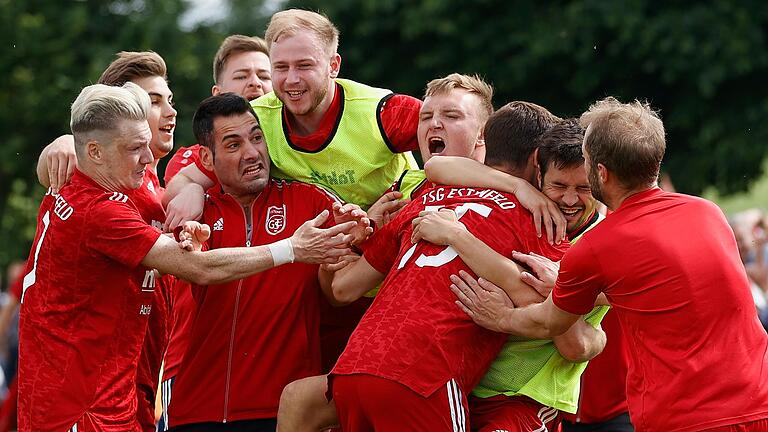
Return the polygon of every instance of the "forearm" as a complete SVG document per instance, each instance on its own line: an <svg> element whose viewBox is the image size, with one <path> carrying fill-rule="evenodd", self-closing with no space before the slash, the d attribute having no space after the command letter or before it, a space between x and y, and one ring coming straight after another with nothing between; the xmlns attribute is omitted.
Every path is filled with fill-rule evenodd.
<svg viewBox="0 0 768 432"><path fill-rule="evenodd" d="M545 299L534 289L520 280L520 268L514 262L500 254L478 239L470 231L463 230L453 235L451 245L461 258L472 270L477 275L493 283L503 289L516 306L524 306L541 302Z"/></svg>
<svg viewBox="0 0 768 432"><path fill-rule="evenodd" d="M363 256L360 259L338 271L334 272L332 283L332 302L337 305L343 305L351 303L363 296L364 294L374 288L382 282L384 275L375 270L367 261Z"/></svg>
<svg viewBox="0 0 768 432"><path fill-rule="evenodd" d="M579 316L562 312L553 304L550 296L544 302L510 310L499 320L499 328L502 332L535 339L551 339L566 332L579 318Z"/></svg>
<svg viewBox="0 0 768 432"><path fill-rule="evenodd" d="M50 187L50 180L48 172L48 164L47 157L50 145L44 148L39 156L38 161L36 167L36 173L39 183L45 187Z"/></svg>
<svg viewBox="0 0 768 432"><path fill-rule="evenodd" d="M433 182L441 184L491 188L515 194L520 183L524 180L494 169L473 160L461 157L443 156L434 156L425 165L425 172L428 179Z"/></svg>
<svg viewBox="0 0 768 432"><path fill-rule="evenodd" d="M162 198L162 203L165 208L171 200L177 196L183 191L188 188L194 188L199 189L198 193L204 194L205 190L213 186L213 182L207 177L193 164L184 168L166 185L166 189Z"/></svg>
<svg viewBox="0 0 768 432"><path fill-rule="evenodd" d="M602 329L594 327L582 319L578 319L564 334L554 337L553 341L559 353L567 360L574 362L582 362L590 360L602 352L606 342L606 336Z"/></svg>

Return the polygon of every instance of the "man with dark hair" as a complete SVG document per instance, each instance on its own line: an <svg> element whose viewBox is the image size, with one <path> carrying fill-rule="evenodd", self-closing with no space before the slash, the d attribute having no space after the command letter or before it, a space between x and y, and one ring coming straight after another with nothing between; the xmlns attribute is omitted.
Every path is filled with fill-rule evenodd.
<svg viewBox="0 0 768 432"><path fill-rule="evenodd" d="M583 150L592 193L614 212L568 251L561 263L553 289L546 302L521 308L502 302L496 287L469 277L454 280L452 288L464 310L477 323L488 328L529 337L547 338L560 334L583 314L592 309L598 296L603 292L616 312L631 355L626 389L630 415L637 430L688 431L692 430L759 431L768 430L768 337L757 319L747 277L733 235L722 212L712 203L700 198L665 192L655 186L666 145L662 120L644 103L623 104L611 97L593 104L580 120L586 128Z"/></svg>
<svg viewBox="0 0 768 432"><path fill-rule="evenodd" d="M98 84L85 88L72 105L71 128L74 136L77 164L72 180L57 193L49 192L41 204L36 235L25 272L21 298L19 396L19 422L21 431L54 430L140 431L136 410L136 368L154 298L156 269L201 284L220 284L294 261L309 263L333 262L350 251L346 247L352 236L340 234L353 229L357 222L342 224L326 230L317 228L328 215L328 211L303 224L291 237L266 245L201 252L198 246L210 233L209 227L188 223L181 234L181 246L143 221L129 193L144 184L146 167L154 160L149 146L152 135L146 118L152 102L146 92L135 84L127 83L123 88Z"/></svg>
<svg viewBox="0 0 768 432"><path fill-rule="evenodd" d="M279 398L283 387L293 380L320 373L319 309L320 295L317 265L291 264L217 286L193 285L192 291L197 303L196 318L190 330L190 343L177 376L169 409L169 425L173 431L193 431L274 430ZM230 93L208 98L199 105L193 120L194 135L202 147L201 162L216 174L220 184L208 190L202 221L214 228L205 245L207 249L237 246L250 246L283 241L306 220L323 211L333 212L336 222L351 219L357 221L357 241L361 241L370 230L364 212L354 205L342 205L323 190L307 184L270 178L270 163L267 147L258 121L246 98Z"/></svg>

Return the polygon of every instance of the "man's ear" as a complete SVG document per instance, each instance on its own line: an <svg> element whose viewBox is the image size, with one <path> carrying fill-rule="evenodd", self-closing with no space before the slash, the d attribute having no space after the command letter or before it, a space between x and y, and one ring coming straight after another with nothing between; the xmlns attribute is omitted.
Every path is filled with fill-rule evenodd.
<svg viewBox="0 0 768 432"><path fill-rule="evenodd" d="M337 53L331 58L330 65L330 77L335 79L336 78L337 78L340 70L341 60L341 56Z"/></svg>
<svg viewBox="0 0 768 432"><path fill-rule="evenodd" d="M206 146L201 145L200 150L200 157L203 167L210 171L214 171L214 155L210 148Z"/></svg>
<svg viewBox="0 0 768 432"><path fill-rule="evenodd" d="M608 181L611 176L610 169L609 171L607 167L600 163L598 163L597 166L599 177L602 183L604 184Z"/></svg>
<svg viewBox="0 0 768 432"><path fill-rule="evenodd" d="M92 139L85 144L86 150L86 154L89 160L93 163L99 165L104 163L104 151L102 144L96 140Z"/></svg>
<svg viewBox="0 0 768 432"><path fill-rule="evenodd" d="M214 85L213 85L211 90L212 96L217 96L222 93L218 85L216 84Z"/></svg>

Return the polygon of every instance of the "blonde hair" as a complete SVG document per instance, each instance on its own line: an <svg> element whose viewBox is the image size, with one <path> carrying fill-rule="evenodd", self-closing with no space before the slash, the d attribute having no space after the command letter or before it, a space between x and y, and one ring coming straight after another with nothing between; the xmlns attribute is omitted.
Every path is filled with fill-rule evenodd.
<svg viewBox="0 0 768 432"><path fill-rule="evenodd" d="M330 57L337 53L339 38L339 31L331 21L323 14L301 9L290 9L275 13L272 17L265 33L265 38L268 48L271 49L272 44L278 41L278 39L284 36L293 36L303 30L308 30L314 34L326 49L326 52Z"/></svg>
<svg viewBox="0 0 768 432"><path fill-rule="evenodd" d="M127 82L142 78L157 76L167 80L167 71L166 64L162 57L153 51L137 52L126 52L124 51L117 54L117 59L112 62L104 71L98 81L99 84L104 84L114 86L121 86Z"/></svg>
<svg viewBox="0 0 768 432"><path fill-rule="evenodd" d="M269 50L266 41L258 37L251 37L237 34L226 37L217 51L213 61L213 75L214 83L218 83L219 77L223 71L229 58L233 55L245 52L261 52L269 57Z"/></svg>
<svg viewBox="0 0 768 432"><path fill-rule="evenodd" d="M616 174L621 183L628 189L651 186L656 183L666 146L664 126L659 116L647 103L636 100L631 103L622 103L611 96L591 105L589 109L581 115L580 122L583 127L589 127L589 133L585 136L584 146L590 160L590 169L596 169L598 162Z"/></svg>
<svg viewBox="0 0 768 432"><path fill-rule="evenodd" d="M445 77L432 80L427 85L424 98L439 94L444 94L456 89L461 89L479 97L481 103L478 112L480 115L480 120L484 123L493 112L492 98L493 96L493 87L487 83L478 75L466 75L457 73L453 73Z"/></svg>
<svg viewBox="0 0 768 432"><path fill-rule="evenodd" d="M84 88L73 103L71 107L71 116L70 127L74 137L76 150L79 155L82 151L84 145L88 139L88 135L94 132L105 132L117 130L123 120L133 120L137 121L146 120L151 104L149 95L138 85L129 82L120 87L96 84Z"/></svg>

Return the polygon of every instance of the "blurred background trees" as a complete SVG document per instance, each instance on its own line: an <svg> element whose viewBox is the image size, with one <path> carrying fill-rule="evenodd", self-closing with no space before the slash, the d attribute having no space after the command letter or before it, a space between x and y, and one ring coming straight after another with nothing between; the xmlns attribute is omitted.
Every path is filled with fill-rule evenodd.
<svg viewBox="0 0 768 432"><path fill-rule="evenodd" d="M341 29L342 76L420 97L427 80L453 72L478 73L496 86L496 107L514 99L540 103L561 116L576 116L596 100L612 94L622 100L642 99L659 109L667 128L668 146L664 167L680 191L697 194L710 186L723 195L743 190L762 173L768 135L768 87L762 82L768 74L768 7L760 0L710 0L702 2L634 0L607 2L600 0L547 1L519 0L340 0L330 1L176 0L0 0L0 39L2 43L0 93L0 235L6 247L0 249L0 267L16 256L26 256L34 231L37 203L44 192L34 177L34 165L43 146L68 129L69 105L83 86L94 82L119 50L155 50L166 59L179 113L176 146L194 143L189 125L197 103L210 94L212 58L220 41L230 33L262 35L272 11L290 6L324 11Z"/></svg>

